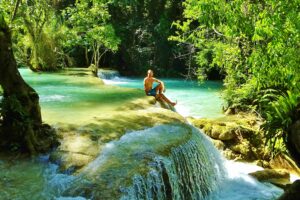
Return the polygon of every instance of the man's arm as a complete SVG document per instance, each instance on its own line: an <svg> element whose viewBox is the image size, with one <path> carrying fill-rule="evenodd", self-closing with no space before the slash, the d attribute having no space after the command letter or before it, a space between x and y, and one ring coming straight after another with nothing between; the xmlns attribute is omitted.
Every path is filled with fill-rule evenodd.
<svg viewBox="0 0 300 200"><path fill-rule="evenodd" d="M152 78L154 82L157 82L162 84L164 83L160 80L155 78Z"/></svg>
<svg viewBox="0 0 300 200"><path fill-rule="evenodd" d="M165 90L164 82L158 79L154 78L153 79L154 81L159 83L159 85L160 83L162 87L162 91L166 91Z"/></svg>

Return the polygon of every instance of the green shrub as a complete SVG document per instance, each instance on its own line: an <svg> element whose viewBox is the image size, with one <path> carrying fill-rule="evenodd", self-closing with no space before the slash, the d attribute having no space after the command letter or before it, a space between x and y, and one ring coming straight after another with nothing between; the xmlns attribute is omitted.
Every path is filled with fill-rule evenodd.
<svg viewBox="0 0 300 200"><path fill-rule="evenodd" d="M277 97L275 101L270 102L265 112L265 118L266 120L264 126L266 139L268 144L272 149L274 153L285 151L284 143L288 141L287 140L288 130L291 124L299 117L298 114L300 102L300 95L299 91L290 92L292 91L287 91L287 93Z"/></svg>

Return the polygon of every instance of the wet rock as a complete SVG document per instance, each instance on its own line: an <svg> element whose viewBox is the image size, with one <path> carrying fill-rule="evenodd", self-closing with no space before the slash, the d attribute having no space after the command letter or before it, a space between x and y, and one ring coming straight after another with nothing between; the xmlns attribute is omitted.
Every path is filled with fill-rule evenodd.
<svg viewBox="0 0 300 200"><path fill-rule="evenodd" d="M225 145L222 141L218 140L211 139L211 140L216 148L220 150L224 150L225 149Z"/></svg>
<svg viewBox="0 0 300 200"><path fill-rule="evenodd" d="M52 153L49 159L53 162L59 165L60 167L59 171L60 170L63 173L71 174L76 171L87 165L89 163L94 159L94 157L89 155L79 154L81 153L67 152L57 151L54 153Z"/></svg>
<svg viewBox="0 0 300 200"><path fill-rule="evenodd" d="M290 183L290 174L285 170L263 169L265 170L263 170L254 172L248 174L254 177L259 181L265 182L269 182L274 184L277 185L285 185L289 183Z"/></svg>
<svg viewBox="0 0 300 200"><path fill-rule="evenodd" d="M269 163L271 168L280 169L286 169L292 173L300 175L300 171L298 167L294 161L289 157L287 155L283 154L279 153L281 154L277 154L274 158L271 159Z"/></svg>
<svg viewBox="0 0 300 200"><path fill-rule="evenodd" d="M264 139L263 134L260 130L260 126L261 122L257 120L255 116L248 114L242 115L234 115L228 116L213 120L209 119L201 119L189 118L188 120L195 126L203 130L204 133L213 139L216 140L222 141L223 145L220 147L218 142L214 142L215 146L220 149L223 149L226 152L223 152L224 156L229 159L239 160L252 162L256 160L265 160L269 161L270 157L270 154L267 150L264 144Z"/></svg>
<svg viewBox="0 0 300 200"><path fill-rule="evenodd" d="M277 200L295 200L299 199L300 195L300 180L296 180L293 184L289 185L282 196L278 198L280 199Z"/></svg>

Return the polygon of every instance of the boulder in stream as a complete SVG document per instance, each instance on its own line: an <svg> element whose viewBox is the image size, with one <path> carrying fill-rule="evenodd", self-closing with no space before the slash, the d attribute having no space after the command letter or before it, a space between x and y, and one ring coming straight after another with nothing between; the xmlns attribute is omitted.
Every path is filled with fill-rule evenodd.
<svg viewBox="0 0 300 200"><path fill-rule="evenodd" d="M258 180L262 182L269 182L278 186L283 187L285 185L290 183L290 174L285 170L263 169L265 170L262 170L250 173L248 174L254 177Z"/></svg>

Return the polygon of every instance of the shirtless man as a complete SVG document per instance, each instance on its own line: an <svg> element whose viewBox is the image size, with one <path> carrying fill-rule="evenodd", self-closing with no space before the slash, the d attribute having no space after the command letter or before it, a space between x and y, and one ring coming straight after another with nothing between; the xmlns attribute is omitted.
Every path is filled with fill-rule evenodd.
<svg viewBox="0 0 300 200"><path fill-rule="evenodd" d="M176 102L171 102L163 93L165 90L164 83L161 81L153 77L153 71L149 69L147 72L147 77L144 78L144 89L147 96L153 96L157 99L159 99L163 100L169 104L173 106L174 106L178 103ZM155 87L153 88L152 89L154 81L155 82L160 83Z"/></svg>

